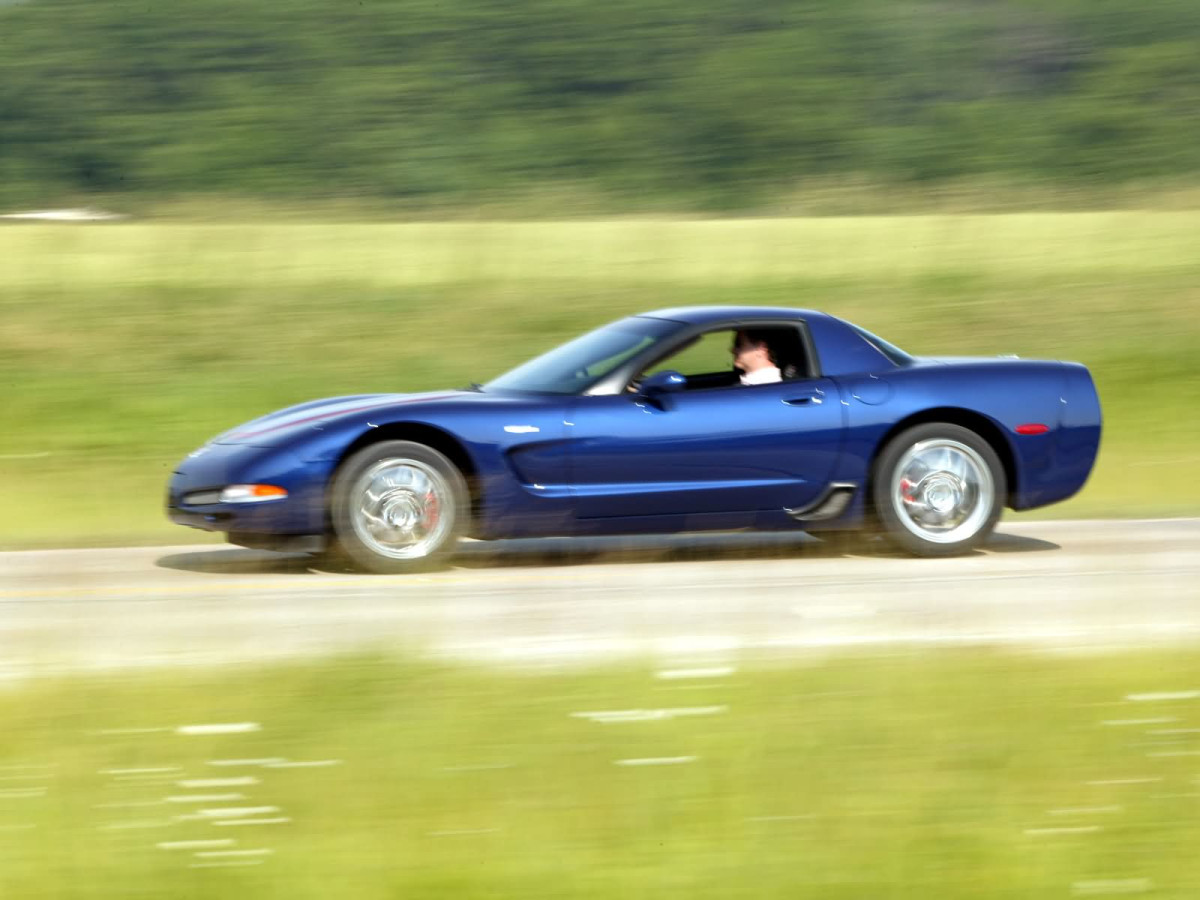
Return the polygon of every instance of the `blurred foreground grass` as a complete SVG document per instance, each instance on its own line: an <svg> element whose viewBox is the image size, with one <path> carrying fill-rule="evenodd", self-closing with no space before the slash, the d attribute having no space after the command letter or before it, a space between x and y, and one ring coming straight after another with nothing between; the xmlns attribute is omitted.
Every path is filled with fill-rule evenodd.
<svg viewBox="0 0 1200 900"><path fill-rule="evenodd" d="M1054 898L1089 893L1088 884L1182 900L1200 892L1200 817L1196 817L1200 664L1193 652L1063 657L981 653L899 653L828 660L789 668L754 668L702 679L665 679L647 667L537 674L355 658L257 670L127 674L9 685L0 697L0 896L17 898L240 897L270 898L505 897ZM180 726L253 723L258 730L224 734L180 734ZM626 711L613 722L574 714Z"/></svg>
<svg viewBox="0 0 1200 900"><path fill-rule="evenodd" d="M633 219L586 222L381 224L246 224L130 223L94 226L16 225L0 227L0 370L6 394L0 421L0 474L6 486L0 525L0 547L186 541L201 536L166 524L160 510L164 481L176 460L219 430L282 405L340 393L441 388L483 380L587 328L624 314L685 303L808 305L846 317L919 354L1017 354L1082 360L1091 367L1100 388L1106 418L1101 460L1081 497L1037 515L1192 515L1200 506L1197 344L1200 339L1200 212L1097 212L791 219L694 220Z"/></svg>

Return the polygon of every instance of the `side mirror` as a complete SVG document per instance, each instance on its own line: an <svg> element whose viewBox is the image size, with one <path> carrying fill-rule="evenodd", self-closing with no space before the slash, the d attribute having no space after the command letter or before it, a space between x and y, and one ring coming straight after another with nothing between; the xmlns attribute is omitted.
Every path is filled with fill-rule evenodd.
<svg viewBox="0 0 1200 900"><path fill-rule="evenodd" d="M687 380L685 376L675 370L663 370L648 376L641 384L639 393L647 397L652 397L664 394L680 392L686 388Z"/></svg>

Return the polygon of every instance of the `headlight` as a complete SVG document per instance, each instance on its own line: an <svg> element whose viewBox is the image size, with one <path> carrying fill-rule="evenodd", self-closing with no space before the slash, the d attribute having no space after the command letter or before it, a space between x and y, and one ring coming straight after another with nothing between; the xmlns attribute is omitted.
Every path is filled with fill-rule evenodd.
<svg viewBox="0 0 1200 900"><path fill-rule="evenodd" d="M227 486L221 490L217 502L226 503L253 503L285 499L288 495L287 490L279 486L267 484L241 484Z"/></svg>

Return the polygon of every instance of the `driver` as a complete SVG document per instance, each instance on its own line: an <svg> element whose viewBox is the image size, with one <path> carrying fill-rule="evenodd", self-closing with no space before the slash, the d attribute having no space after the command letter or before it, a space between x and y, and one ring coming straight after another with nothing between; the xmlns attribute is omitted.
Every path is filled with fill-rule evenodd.
<svg viewBox="0 0 1200 900"><path fill-rule="evenodd" d="M781 371L777 365L768 342L769 332L757 330L741 330L736 333L732 349L734 368L740 372L740 384L745 385L757 385L781 382L782 378Z"/></svg>

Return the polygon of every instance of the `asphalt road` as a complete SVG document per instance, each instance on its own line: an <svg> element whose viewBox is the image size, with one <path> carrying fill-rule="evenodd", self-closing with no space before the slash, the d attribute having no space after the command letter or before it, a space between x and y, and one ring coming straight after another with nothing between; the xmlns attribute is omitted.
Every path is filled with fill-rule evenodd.
<svg viewBox="0 0 1200 900"><path fill-rule="evenodd" d="M221 664L366 649L539 666L638 656L681 665L721 664L751 655L792 656L883 645L934 647L995 644L1068 651L1200 641L1200 518L1146 521L1005 522L984 550L960 559L924 560L894 555L881 548L848 555L803 535L700 535L629 539L563 539L464 544L449 570L428 575L384 577L312 571L304 559L218 545L0 553L0 679L139 666Z"/></svg>

